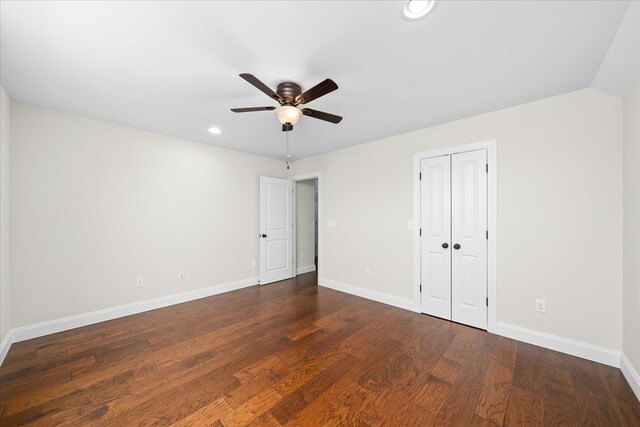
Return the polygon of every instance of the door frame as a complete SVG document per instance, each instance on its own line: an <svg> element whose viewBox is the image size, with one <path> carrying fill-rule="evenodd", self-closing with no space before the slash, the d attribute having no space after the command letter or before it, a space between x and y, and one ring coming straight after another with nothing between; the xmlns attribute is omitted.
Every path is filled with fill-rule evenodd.
<svg viewBox="0 0 640 427"><path fill-rule="evenodd" d="M315 179L317 180L318 208L317 216L318 226L318 240L316 243L318 247L318 270L316 271L318 280L319 281L323 270L322 255L323 250L322 241L322 221L323 217L322 212L321 172L313 172L294 176L287 178L294 182L293 189L293 248L294 252L293 259L293 277L297 277L297 211L296 207L297 201L297 191L295 183L299 181L303 181Z"/></svg>
<svg viewBox="0 0 640 427"><path fill-rule="evenodd" d="M420 163L422 159L441 156L482 149L486 149L488 169L487 180L487 226L489 235L487 251L487 294L488 298L487 317L487 332L497 333L497 303L498 299L497 284L497 238L498 234L497 213L497 140L495 139L437 149L414 154L413 175L414 186L413 190L414 206L413 218L414 228L413 236L414 272L413 295L415 306L418 312L421 312L421 299L420 291L421 269L420 231L421 226L420 195Z"/></svg>

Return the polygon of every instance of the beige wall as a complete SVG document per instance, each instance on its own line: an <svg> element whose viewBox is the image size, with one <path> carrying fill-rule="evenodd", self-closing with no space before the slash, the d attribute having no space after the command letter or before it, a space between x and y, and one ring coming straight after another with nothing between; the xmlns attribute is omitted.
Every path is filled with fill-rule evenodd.
<svg viewBox="0 0 640 427"><path fill-rule="evenodd" d="M623 183L624 201L623 205L624 227L624 268L623 291L623 352L638 373L640 370L640 81L624 100L624 117L623 170L624 176Z"/></svg>
<svg viewBox="0 0 640 427"><path fill-rule="evenodd" d="M306 268L314 265L315 239L315 180L308 180L296 182L296 223L297 227L296 236L297 269Z"/></svg>
<svg viewBox="0 0 640 427"><path fill-rule="evenodd" d="M413 219L413 154L429 150L497 138L498 180L498 321L616 350L622 349L622 100L591 89L587 89L369 143L295 162L292 174L320 171L322 175L323 256L321 269L323 278L408 299L412 297L412 232L407 230L407 221ZM534 311L534 298L546 298L548 311L543 315ZM326 220L335 219L335 228L326 228ZM364 277L364 268L370 268L370 277Z"/></svg>
<svg viewBox="0 0 640 427"><path fill-rule="evenodd" d="M10 101L3 87L0 84L0 342L4 339L11 326L10 321L10 215L10 108Z"/></svg>
<svg viewBox="0 0 640 427"><path fill-rule="evenodd" d="M11 232L12 236L12 328L258 276L258 269L251 266L252 260L258 260L259 175L283 176L285 171L282 162L103 122L14 102L12 108ZM136 288L137 276L144 276L144 287ZM178 280L178 271L186 271L186 280Z"/></svg>

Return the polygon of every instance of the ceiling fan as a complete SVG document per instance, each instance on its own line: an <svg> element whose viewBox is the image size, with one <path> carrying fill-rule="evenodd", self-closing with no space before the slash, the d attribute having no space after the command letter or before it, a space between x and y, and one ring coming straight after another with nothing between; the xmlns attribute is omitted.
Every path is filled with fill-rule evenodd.
<svg viewBox="0 0 640 427"><path fill-rule="evenodd" d="M338 89L338 85L331 79L326 79L303 93L299 85L291 82L284 82L279 84L275 92L252 74L244 73L239 76L280 104L278 108L273 106L240 108L232 108L231 111L238 113L260 111L273 111L278 119L282 124L282 132L292 131L294 125L299 119L303 115L337 124L342 120L342 117L328 113L308 108L299 109L297 105L306 104L335 90Z"/></svg>

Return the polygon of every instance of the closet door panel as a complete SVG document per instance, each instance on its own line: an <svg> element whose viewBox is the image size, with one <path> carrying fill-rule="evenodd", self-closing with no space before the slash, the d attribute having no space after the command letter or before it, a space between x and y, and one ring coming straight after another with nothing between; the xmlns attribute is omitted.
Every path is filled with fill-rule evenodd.
<svg viewBox="0 0 640 427"><path fill-rule="evenodd" d="M478 150L452 155L451 164L451 228L453 249L451 255L452 271L451 276L452 320L483 329L487 328L487 308L486 304L487 290L487 193L486 150Z"/></svg>
<svg viewBox="0 0 640 427"><path fill-rule="evenodd" d="M421 312L451 320L451 209L450 156L434 157L421 160L421 172L422 176L420 189L421 199L421 276L422 289L421 298Z"/></svg>

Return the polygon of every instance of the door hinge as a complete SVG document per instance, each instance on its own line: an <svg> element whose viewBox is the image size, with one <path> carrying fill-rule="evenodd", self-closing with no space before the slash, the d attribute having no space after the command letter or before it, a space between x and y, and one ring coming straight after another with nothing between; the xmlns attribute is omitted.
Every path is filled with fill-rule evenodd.
<svg viewBox="0 0 640 427"><path fill-rule="evenodd" d="M419 232L420 237L422 234L422 230L420 227Z"/></svg>
<svg viewBox="0 0 640 427"><path fill-rule="evenodd" d="M488 229L486 232L486 239L488 239Z"/></svg>
<svg viewBox="0 0 640 427"><path fill-rule="evenodd" d="M419 180L421 180L421 171L419 174Z"/></svg>
<svg viewBox="0 0 640 427"><path fill-rule="evenodd" d="M486 164L486 173L488 173L488 164Z"/></svg>
<svg viewBox="0 0 640 427"><path fill-rule="evenodd" d="M488 296L486 299L486 305L488 308Z"/></svg>
<svg viewBox="0 0 640 427"><path fill-rule="evenodd" d="M422 292L422 286L420 283L419 287L419 291Z"/></svg>

